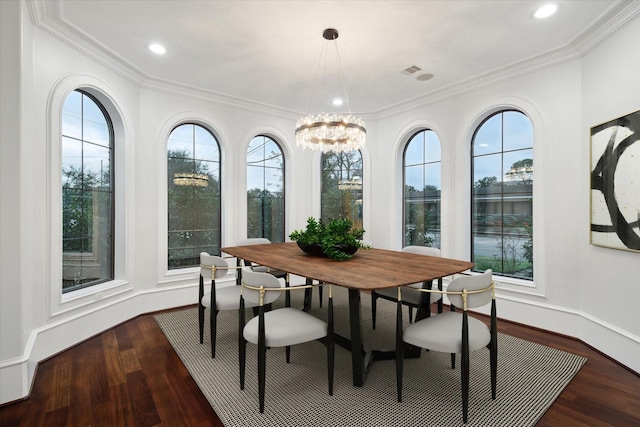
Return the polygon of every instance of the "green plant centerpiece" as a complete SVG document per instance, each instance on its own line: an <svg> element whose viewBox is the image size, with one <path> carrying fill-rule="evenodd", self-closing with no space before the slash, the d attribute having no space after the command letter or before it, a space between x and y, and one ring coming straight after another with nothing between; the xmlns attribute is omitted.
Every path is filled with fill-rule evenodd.
<svg viewBox="0 0 640 427"><path fill-rule="evenodd" d="M289 236L291 240L296 242L303 251L312 255L322 256L326 256L333 260L342 261L350 259L353 254L359 249L368 249L368 246L362 243L361 239L365 231L362 229L354 227L351 221L347 219L335 219L326 224L310 216L307 220L307 226L305 230L297 230L292 232Z"/></svg>

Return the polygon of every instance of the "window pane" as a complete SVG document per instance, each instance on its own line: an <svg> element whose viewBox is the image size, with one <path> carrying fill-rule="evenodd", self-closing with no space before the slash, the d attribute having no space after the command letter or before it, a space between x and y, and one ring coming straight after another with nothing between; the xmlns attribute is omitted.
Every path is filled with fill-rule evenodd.
<svg viewBox="0 0 640 427"><path fill-rule="evenodd" d="M110 122L104 111L94 98L82 91L74 91L65 101L62 116L61 172L62 194L62 292L64 293L113 279L114 260L113 249L113 217L114 209L111 172L113 160L113 134Z"/></svg>
<svg viewBox="0 0 640 427"><path fill-rule="evenodd" d="M472 227L472 253L475 264L474 271L482 271L491 268L495 274L528 279L533 279L532 201L533 173L533 136L531 123L524 114L514 111L504 111L493 116L478 129L474 143L473 174ZM493 154L483 155L487 151L487 147L504 147ZM478 136L488 137L489 135L496 140L483 139L484 145L479 143ZM495 125L500 121L504 124L500 132L496 132Z"/></svg>
<svg viewBox="0 0 640 427"><path fill-rule="evenodd" d="M173 129L167 142L168 192L168 269L191 267L199 265L199 253L204 251L214 254L219 254L220 242L220 156L219 146L213 134L203 127L195 124L183 124Z"/></svg>
<svg viewBox="0 0 640 427"><path fill-rule="evenodd" d="M424 174L425 190L440 190L441 184L441 162L433 163L424 165Z"/></svg>
<svg viewBox="0 0 640 427"><path fill-rule="evenodd" d="M247 164L254 166L264 166L264 150L265 138L260 136L253 138L249 145L247 155Z"/></svg>
<svg viewBox="0 0 640 427"><path fill-rule="evenodd" d="M247 186L248 190L258 190L260 191L264 190L264 184L265 186L264 177L264 167L248 166L247 169Z"/></svg>
<svg viewBox="0 0 640 427"><path fill-rule="evenodd" d="M92 102L86 98L83 104L83 135L82 140L91 142L102 145L106 147L110 147L110 131L109 126L102 111L95 102Z"/></svg>
<svg viewBox="0 0 640 427"><path fill-rule="evenodd" d="M420 132L414 136L408 144L405 153L405 165L409 166L410 165L423 164L424 162L425 156L424 152L425 148L424 139L424 132Z"/></svg>
<svg viewBox="0 0 640 427"><path fill-rule="evenodd" d="M405 197L420 197L422 193L422 189L424 188L424 180L423 165L418 165L414 166L410 166L405 168Z"/></svg>
<svg viewBox="0 0 640 427"><path fill-rule="evenodd" d="M194 230L204 230L211 229L214 222L215 216L217 210L217 199L212 197L194 197Z"/></svg>
<svg viewBox="0 0 640 427"><path fill-rule="evenodd" d="M167 145L168 149L168 157L177 157L190 159L194 159L193 146L193 135L194 131L192 125L183 125L174 129L170 134Z"/></svg>
<svg viewBox="0 0 640 427"><path fill-rule="evenodd" d="M406 145L404 163L404 224L403 228L405 245L415 245L440 247L440 222L441 152L439 140L434 132L430 130L424 130L414 135ZM418 155L422 156L418 159Z"/></svg>
<svg viewBox="0 0 640 427"><path fill-rule="evenodd" d="M74 91L67 98L64 104L62 116L62 135L72 138L78 139L82 139L82 95L80 92Z"/></svg>
<svg viewBox="0 0 640 427"><path fill-rule="evenodd" d="M359 150L346 153L324 153L321 158L322 167L321 218L325 223L333 219L344 218L349 219L357 227L362 227L362 180L363 176L362 165L362 156Z"/></svg>
<svg viewBox="0 0 640 427"><path fill-rule="evenodd" d="M265 168L265 189L273 194L277 193L282 195L283 189L283 182L282 171L281 169Z"/></svg>
<svg viewBox="0 0 640 427"><path fill-rule="evenodd" d="M501 183L502 169L502 158L500 154L496 154L492 155L488 155L474 158L473 171L474 193L480 191L484 192L489 191L488 189L493 187L497 184Z"/></svg>
<svg viewBox="0 0 640 427"><path fill-rule="evenodd" d="M432 131L424 131L425 141L425 150L424 161L425 163L436 162L440 162L441 158L441 152L440 143L438 138L436 134Z"/></svg>
<svg viewBox="0 0 640 427"><path fill-rule="evenodd" d="M264 153L265 167L268 167L280 169L282 168L283 160L283 155L279 147L276 143L270 140L265 144Z"/></svg>
<svg viewBox="0 0 640 427"><path fill-rule="evenodd" d="M504 151L517 150L515 149L529 148L533 146L533 135L532 126L529 118L520 112L512 111L503 113Z"/></svg>
<svg viewBox="0 0 640 427"><path fill-rule="evenodd" d="M200 160L217 162L219 158L218 146L210 132L199 126L194 126L195 142L194 140L195 152L195 158Z"/></svg>
<svg viewBox="0 0 640 427"><path fill-rule="evenodd" d="M181 231L193 229L193 219L194 199L192 195L184 195L177 194L173 195L169 195L168 202L168 231Z"/></svg>
<svg viewBox="0 0 640 427"><path fill-rule="evenodd" d="M480 128L476 133L474 137L473 148L475 157L476 156L484 154L502 152L502 114L496 114L482 124Z"/></svg>
<svg viewBox="0 0 640 427"><path fill-rule="evenodd" d="M63 188L78 188L82 187L82 141L66 137L62 137L62 184Z"/></svg>
<svg viewBox="0 0 640 427"><path fill-rule="evenodd" d="M252 138L247 151L247 234L248 238L261 237L266 238L274 242L284 242L284 157L279 145L272 139L263 135Z"/></svg>
<svg viewBox="0 0 640 427"><path fill-rule="evenodd" d="M91 182L85 182L85 186L93 188L94 187L109 187L110 179L110 148L88 143L84 144L83 156L84 176L85 180Z"/></svg>

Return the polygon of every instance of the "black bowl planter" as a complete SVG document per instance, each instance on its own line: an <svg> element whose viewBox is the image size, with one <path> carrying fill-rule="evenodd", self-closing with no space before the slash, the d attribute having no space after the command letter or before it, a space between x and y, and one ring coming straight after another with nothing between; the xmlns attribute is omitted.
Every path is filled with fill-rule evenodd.
<svg viewBox="0 0 640 427"><path fill-rule="evenodd" d="M364 230L352 227L351 221L347 219L338 219L332 220L328 223L324 223L310 216L307 221L307 226L305 230L296 230L289 235L290 239L296 242L302 251L312 256L325 257L338 261L344 261L348 259L361 248L365 249L369 247L362 244L361 240Z"/></svg>
<svg viewBox="0 0 640 427"><path fill-rule="evenodd" d="M304 252L308 254L313 256L324 257L330 256L324 252L321 244L305 244L298 242L296 242L300 249ZM356 253L360 249L356 246L350 245L335 245L334 248L348 255L352 255Z"/></svg>

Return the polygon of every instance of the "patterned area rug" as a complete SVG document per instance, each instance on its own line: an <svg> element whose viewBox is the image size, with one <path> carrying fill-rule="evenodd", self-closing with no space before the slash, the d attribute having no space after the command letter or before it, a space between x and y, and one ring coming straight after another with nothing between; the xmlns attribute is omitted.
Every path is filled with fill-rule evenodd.
<svg viewBox="0 0 640 427"><path fill-rule="evenodd" d="M450 354L423 352L421 358L405 360L404 373L403 403L398 403L396 397L395 363L391 360L374 362L362 387L353 387L349 351L337 345L334 396L328 396L325 347L318 341L292 347L290 364L285 363L284 348L273 348L267 351L267 370L265 412L260 415L258 406L256 347L248 343L245 391L239 389L238 369L237 312L219 312L218 321L217 358L211 359L208 322L205 318L205 344L198 343L197 308L155 315L156 320L217 414L226 426L462 426L459 356L455 370L450 369ZM488 349L481 349L471 354L469 413L468 426L533 426L549 407L586 361L586 358L499 333L498 340L498 392L496 401L491 399ZM362 316L365 345L378 349L392 349L394 345L395 304L378 299L377 330L371 330L370 296L362 295ZM348 336L348 303L346 290L333 286L336 332ZM326 304L319 308L316 292L312 312L321 317L326 314ZM301 292L293 292L292 306L301 306Z"/></svg>

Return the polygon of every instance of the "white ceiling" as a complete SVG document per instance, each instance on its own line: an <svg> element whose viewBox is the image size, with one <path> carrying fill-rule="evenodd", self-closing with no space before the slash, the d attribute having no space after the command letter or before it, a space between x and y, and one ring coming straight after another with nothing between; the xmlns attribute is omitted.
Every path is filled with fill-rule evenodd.
<svg viewBox="0 0 640 427"><path fill-rule="evenodd" d="M544 1L310 1L263 1L85 0L45 0L40 7L47 20L67 34L80 35L136 74L155 82L167 82L293 111L332 110L327 101L339 90L336 65L329 61L325 78L316 76L323 46L328 43L321 37L324 28L337 28L340 34L337 42L351 111L358 113L376 113L427 95L441 93L487 75L525 68L571 51L629 2L608 0L555 1L559 6L558 13L545 20L534 19L532 13ZM157 57L146 48L152 42L163 43L169 52ZM400 72L413 64L423 69L409 77ZM427 73L435 75L431 80L420 81L416 77ZM320 90L324 80L326 89Z"/></svg>

